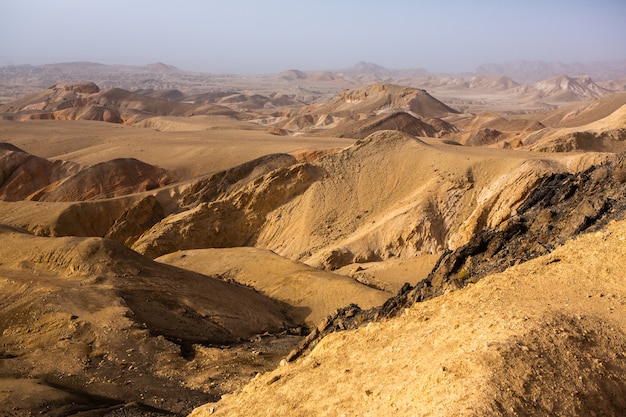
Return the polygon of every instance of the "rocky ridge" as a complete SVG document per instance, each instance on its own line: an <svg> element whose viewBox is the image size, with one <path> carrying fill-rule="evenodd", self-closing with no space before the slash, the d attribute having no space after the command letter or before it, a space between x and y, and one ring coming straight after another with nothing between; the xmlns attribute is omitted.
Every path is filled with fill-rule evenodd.
<svg viewBox="0 0 626 417"><path fill-rule="evenodd" d="M626 154L620 154L617 158L575 174L560 173L543 176L524 199L515 211L515 215L494 227L479 231L465 244L456 249L444 252L427 278L414 285L407 283L397 295L378 308L363 310L356 306L349 306L332 314L290 354L289 359L294 359L309 351L326 335L333 332L357 328L367 323L397 316L416 303L423 302L460 289L477 282L484 277L502 272L511 267L542 256L546 256L569 240L583 233L601 231L610 221L623 220L626 215ZM547 263L560 263L558 257L547 258Z"/></svg>

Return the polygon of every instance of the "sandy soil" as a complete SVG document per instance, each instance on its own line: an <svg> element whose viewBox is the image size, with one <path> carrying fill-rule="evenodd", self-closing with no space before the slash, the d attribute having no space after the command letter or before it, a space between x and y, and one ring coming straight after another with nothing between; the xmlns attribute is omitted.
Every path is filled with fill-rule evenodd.
<svg viewBox="0 0 626 417"><path fill-rule="evenodd" d="M626 367L626 292L621 268L626 259L626 221L610 224L604 231L582 236L546 256L489 277L470 287L412 307L401 317L348 332L335 333L323 339L309 356L257 377L239 393L225 396L220 402L207 405L195 411L193 416L214 415L366 416L385 415L456 415L460 416L541 415L620 415L626 412L626 388L623 378Z"/></svg>
<svg viewBox="0 0 626 417"><path fill-rule="evenodd" d="M201 404L195 415L416 415L563 415L625 415L626 295L622 271L626 258L626 221L614 223L598 233L582 236L547 256L510 269L467 288L412 307L400 317L325 337L308 356L283 366L277 366L310 329L335 309L355 302L365 309L382 303L406 282L414 284L426 276L443 251L461 246L480 230L507 221L544 174L581 171L608 158L624 144L624 95L614 95L554 111L512 115L458 114L429 95L414 92L402 100L389 101L388 90L406 91L395 87L374 87L380 92L365 100L372 88L343 93L323 111L383 114L392 102L413 112L427 110L446 119L433 121L437 126L456 122L479 147L459 146L454 137L422 138L388 130L360 139L271 135L271 128L225 116L147 117L134 127L94 121L0 121L0 139L37 156L90 166L117 158L135 158L168 171L175 183L156 189L88 202L0 201L0 415L184 415ZM152 197L164 212L129 240L135 249L154 257L164 254L156 263L118 241L104 239L118 219L138 219L149 212L128 213L134 204ZM544 154L528 151L543 136L560 144L581 145L565 136L587 128L610 142L577 148L544 147ZM476 109L513 105L518 112L546 104L514 101L509 90L494 98L485 90L471 93ZM488 135L472 135L488 128L501 129L517 150L506 149L503 141L481 143ZM273 158L253 159L276 153L292 153ZM273 112L269 118L283 119L285 112ZM524 140L539 131L536 142ZM334 118L322 113L321 122Z"/></svg>
<svg viewBox="0 0 626 417"><path fill-rule="evenodd" d="M336 309L354 303L365 309L380 305L389 298L391 294L367 286L345 276L316 269L304 264L281 257L269 251L255 248L223 248L219 249L189 250L177 252L157 258L156 261L166 263L208 275L217 275L227 280L231 280L254 288L271 298L285 302L294 308L292 316L307 323L310 327L314 327Z"/></svg>
<svg viewBox="0 0 626 417"><path fill-rule="evenodd" d="M321 149L350 146L355 140L336 138L279 137L267 133L265 129L251 123L244 125L249 129L242 129L241 122L226 118L202 116L202 122L194 122L193 126L198 128L198 123L204 126L202 130L164 131L92 121L34 121L16 122L0 120L0 135L2 141L9 142L32 154L50 159L62 159L90 165L122 157L131 157L163 168L171 172L179 179L187 179L229 168L267 154L276 153L287 153L304 149ZM178 123L188 125L187 121L182 117Z"/></svg>

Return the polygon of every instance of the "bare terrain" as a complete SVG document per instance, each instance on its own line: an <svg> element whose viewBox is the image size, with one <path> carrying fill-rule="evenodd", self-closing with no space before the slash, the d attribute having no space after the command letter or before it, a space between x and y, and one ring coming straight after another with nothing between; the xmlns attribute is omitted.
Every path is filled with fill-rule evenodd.
<svg viewBox="0 0 626 417"><path fill-rule="evenodd" d="M391 70L365 62L341 71L298 71L247 77L190 73L162 64L131 67L72 63L0 68L0 414L9 416L328 415L538 416L623 415L626 411L626 288L622 271L626 253L626 94L619 65L578 66L595 72L553 73L562 67L527 63L482 67L474 74L432 74L424 70Z"/></svg>

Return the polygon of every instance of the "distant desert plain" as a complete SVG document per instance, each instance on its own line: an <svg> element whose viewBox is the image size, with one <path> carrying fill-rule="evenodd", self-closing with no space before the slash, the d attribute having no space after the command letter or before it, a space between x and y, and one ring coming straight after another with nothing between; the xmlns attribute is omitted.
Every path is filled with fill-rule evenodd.
<svg viewBox="0 0 626 417"><path fill-rule="evenodd" d="M503 65L484 65L472 74L434 74L422 69L394 70L363 62L345 70L304 72L297 70L254 76L192 73L159 63L140 67L104 65L86 62L0 67L0 415L7 416L466 416L626 416L626 67L625 63L561 64L522 61Z"/></svg>

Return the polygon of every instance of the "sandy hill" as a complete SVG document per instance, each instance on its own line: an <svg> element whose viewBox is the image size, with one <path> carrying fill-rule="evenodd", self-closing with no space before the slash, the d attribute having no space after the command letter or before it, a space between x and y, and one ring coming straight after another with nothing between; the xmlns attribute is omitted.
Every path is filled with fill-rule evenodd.
<svg viewBox="0 0 626 417"><path fill-rule="evenodd" d="M282 256L321 268L333 270L350 264L436 253L460 245L484 227L492 227L509 218L543 174L583 169L603 157L591 155L555 156L539 158L535 155L479 151L471 152L462 147L446 145L436 140L427 142L394 131L382 131L340 152L328 154L312 162L300 162L283 157L262 161L214 175L202 185L191 187L181 195L185 209L168 216L145 232L133 245L134 249L153 258L179 250L219 247L254 246L269 249Z"/></svg>
<svg viewBox="0 0 626 417"><path fill-rule="evenodd" d="M422 117L439 117L457 113L457 111L447 106L436 99L423 90L389 84L375 84L352 90L346 90L326 104L307 109L314 113L343 115L357 113L369 114L391 109L401 109L410 111Z"/></svg>
<svg viewBox="0 0 626 417"><path fill-rule="evenodd" d="M32 194L41 189L76 173L85 167L81 165L66 161L52 161L32 155L13 145L6 143L0 143L0 200L9 201L16 201L25 199Z"/></svg>
<svg viewBox="0 0 626 417"><path fill-rule="evenodd" d="M56 84L43 91L0 106L0 114L11 120L45 119L68 120L96 120L117 123L134 124L149 117L158 116L187 116L195 114L215 114L228 115L236 118L238 113L223 106L211 105L196 106L188 103L178 103L164 99L130 92L119 88L100 90L98 86L90 82L64 83Z"/></svg>
<svg viewBox="0 0 626 417"><path fill-rule="evenodd" d="M549 127L565 127L565 128L582 126L606 117L618 109L626 103L626 93L614 93L595 100L589 100L574 104L571 104L552 111L542 117L540 122Z"/></svg>
<svg viewBox="0 0 626 417"><path fill-rule="evenodd" d="M357 138L363 138L378 130L392 129L419 136L438 136L448 131L445 127L429 125L424 119L445 117L458 112L431 96L424 90L388 84L373 84L368 86L351 90L345 90L333 99L325 103L305 107L300 110L293 111L289 116L277 120L273 125L277 128L298 134L306 133L324 136L333 136Z"/></svg>
<svg viewBox="0 0 626 417"><path fill-rule="evenodd" d="M541 81L531 86L520 87L520 91L526 94L533 93L537 99L548 101L564 102L584 100L601 97L610 93L610 91L598 86L590 77L586 76L572 77L563 75Z"/></svg>
<svg viewBox="0 0 626 417"><path fill-rule="evenodd" d="M520 84L508 77L504 76L492 76L484 75L470 78L468 82L468 88L473 89L497 90L508 90L519 86Z"/></svg>
<svg viewBox="0 0 626 417"><path fill-rule="evenodd" d="M485 112L469 117L462 118L453 121L458 130L447 136L448 139L453 140L461 144L469 146L489 146L491 145L502 146L506 143L510 147L518 147L521 140L521 136L530 132L535 132L546 127L536 120L523 118L512 116L505 116L491 112Z"/></svg>
<svg viewBox="0 0 626 417"><path fill-rule="evenodd" d="M335 123L336 127L326 126L323 130L316 133L316 135L344 137L363 139L375 132L383 130L393 130L415 136L438 137L442 132L442 130L406 112L398 111L399 112L383 113L370 117L364 120L358 119L356 120L350 119ZM286 124L285 128L289 128Z"/></svg>
<svg viewBox="0 0 626 417"><path fill-rule="evenodd" d="M553 152L589 151L602 152L620 152L625 149L624 142L623 122L620 108L626 104L626 95L618 93L576 103L553 110L523 114L501 114L493 112L482 112L475 115L463 114L449 119L459 130L447 134L446 138L468 146L508 147Z"/></svg>
<svg viewBox="0 0 626 417"><path fill-rule="evenodd" d="M60 160L52 161L32 155L10 144L0 144L0 158L2 169L0 180L0 196L6 201L32 200L47 201L85 201L110 198L142 192L161 187L171 181L164 170L132 158L122 158L97 164L90 167Z"/></svg>
<svg viewBox="0 0 626 417"><path fill-rule="evenodd" d="M32 200L47 201L85 201L110 198L142 192L162 187L171 181L166 172L162 169L132 158L120 158L89 167L70 177L66 177L63 181L41 190L32 196Z"/></svg>
<svg viewBox="0 0 626 417"><path fill-rule="evenodd" d="M256 289L267 296L292 306L290 315L312 327L316 326L335 310L353 303L363 308L369 308L383 304L392 294L371 288L345 276L319 270L303 264L278 256L270 251L254 248L222 248L218 249L188 250L176 252L157 258L156 261L169 264L208 275L218 275Z"/></svg>
<svg viewBox="0 0 626 417"><path fill-rule="evenodd" d="M532 118L544 127L540 129L529 130L525 132L518 132L517 139L513 143L522 148L546 152L596 151L619 152L626 150L626 131L624 127L624 107L626 103L626 94L620 93L605 96L601 98L587 101L567 106L542 114L533 115Z"/></svg>
<svg viewBox="0 0 626 417"><path fill-rule="evenodd" d="M177 89L162 89L158 90L152 89L141 89L133 91L136 95L137 94L143 95L175 102L179 102L183 101L186 97L184 93Z"/></svg>
<svg viewBox="0 0 626 417"><path fill-rule="evenodd" d="M296 80L302 80L307 78L307 74L304 72L299 70L291 69L293 70L288 70L280 72L281 73L276 74L277 77L287 80L291 81Z"/></svg>
<svg viewBox="0 0 626 417"><path fill-rule="evenodd" d="M583 236L546 256L488 277L464 290L452 292L427 302L417 304L395 319L367 325L355 331L334 333L322 340L308 356L256 378L240 391L196 410L192 416L218 415L231 416L250 415L328 416L333 415L413 415L417 410L425 415L459 416L544 415L623 415L626 411L626 387L624 383L626 335L624 278L614 270L626 262L623 241L626 237L626 223L621 221L600 232Z"/></svg>
<svg viewBox="0 0 626 417"><path fill-rule="evenodd" d="M261 110L274 111L278 109L286 108L301 107L303 104L294 92L289 91L285 92L275 92L267 95L261 94L255 94L233 91L225 92L221 91L219 92L205 93L188 97L187 100L198 105L205 104L212 104L231 109L238 112L248 112Z"/></svg>
<svg viewBox="0 0 626 417"><path fill-rule="evenodd" d="M199 402L211 400L232 386L222 385L224 373L233 381L250 376L250 368L229 369L227 361L245 358L253 369L276 364L279 358L273 356L279 343L269 334L289 330L299 324L285 313L285 305L264 296L248 287L151 261L113 241L97 238L50 238L36 237L14 228L0 226L0 256L3 260L0 270L0 286L3 296L0 312L0 332L3 336L0 351L2 386L1 414L24 415L35 410L55 410L51 415L69 415L86 410L114 411L130 403L129 412L140 407L163 413L186 413ZM268 332L267 337L232 350L210 347L238 343ZM293 337L285 336L286 350L291 349ZM269 355L265 355L269 342L276 344Z"/></svg>
<svg viewBox="0 0 626 417"><path fill-rule="evenodd" d="M622 152L626 150L626 104L622 106L606 117L586 125L580 126L575 128L545 129L524 138L522 144L526 147L536 151L549 152L564 152L585 150L592 151Z"/></svg>

